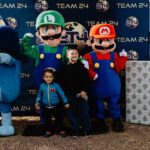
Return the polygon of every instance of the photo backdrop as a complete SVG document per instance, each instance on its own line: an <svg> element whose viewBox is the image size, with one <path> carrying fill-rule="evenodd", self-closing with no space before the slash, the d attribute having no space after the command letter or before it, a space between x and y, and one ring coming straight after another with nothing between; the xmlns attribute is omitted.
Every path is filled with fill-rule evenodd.
<svg viewBox="0 0 150 150"><path fill-rule="evenodd" d="M67 34L62 40L62 44L75 43L77 44L81 54L82 55L92 50L84 44L88 38L88 32L92 25L100 23L109 23L114 25L116 29L117 37L116 39L117 45L116 51L119 52L124 49L127 51L129 60L149 60L149 46L148 42L149 28L149 0L137 0L139 1L131 0L12 0L0 0L0 14L3 19L6 20L9 25L17 30L19 34L20 41L25 33L31 33L35 34L35 20L39 13L45 10L56 10L60 12L64 17L66 22L66 26ZM12 107L12 111L14 115L35 115L34 105L36 96L36 90L33 84L32 73L34 66L34 60L28 58L22 55L22 71L20 76L22 85L20 95L15 102ZM125 74L124 70L121 74L122 84L122 100L126 99L125 98L125 92L124 88L125 86L124 79ZM40 42L34 37L31 44L37 44Z"/></svg>

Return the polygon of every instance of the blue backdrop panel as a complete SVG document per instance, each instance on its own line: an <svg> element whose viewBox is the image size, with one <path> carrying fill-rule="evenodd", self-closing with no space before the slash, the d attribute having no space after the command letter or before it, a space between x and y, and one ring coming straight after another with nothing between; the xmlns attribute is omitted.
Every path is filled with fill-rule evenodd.
<svg viewBox="0 0 150 150"><path fill-rule="evenodd" d="M117 35L116 41L117 45L116 51L119 52L123 49L127 51L130 60L148 60L149 58L148 36L149 30L149 0L137 0L139 1L131 0L12 0L0 0L0 15L7 21L9 25L15 28L18 32L21 40L24 34L28 32L35 34L35 22L36 18L41 11L46 10L56 10L60 12L64 17L67 24L66 26L67 32L67 36L64 37L62 42L63 44L74 43L78 44L81 54L83 55L91 50L85 43L88 38L88 32L92 25L99 23L104 23L106 22L114 25L116 29ZM22 55L22 67L21 78L22 84L21 91L20 95L12 106L12 110L15 115L31 115L36 114L34 109L34 105L36 97L36 90L33 84L32 74L34 67L34 60L28 58ZM34 37L31 44L36 44L36 38ZM122 94L124 100L124 88L122 88ZM122 72L123 81L124 79L124 72ZM125 87L124 82L122 86ZM67 27L72 27L68 29Z"/></svg>

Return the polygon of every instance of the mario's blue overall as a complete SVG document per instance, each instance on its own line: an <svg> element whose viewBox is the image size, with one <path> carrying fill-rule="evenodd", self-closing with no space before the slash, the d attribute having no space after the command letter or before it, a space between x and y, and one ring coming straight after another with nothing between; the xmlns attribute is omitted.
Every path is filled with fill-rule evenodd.
<svg viewBox="0 0 150 150"><path fill-rule="evenodd" d="M104 105L102 100L108 98L108 105L111 116L113 119L117 119L121 117L119 103L118 105L118 101L120 97L120 88L121 88L119 76L115 70L114 71L113 65L111 66L114 62L114 52L110 53L110 60L98 60L95 52L91 52L90 55L93 61L93 64L99 63L99 67L97 68L93 67L95 72L98 74L98 78L92 82L92 88L91 90L95 100L96 100L97 110L97 117L101 119L103 119L105 118L104 113Z"/></svg>

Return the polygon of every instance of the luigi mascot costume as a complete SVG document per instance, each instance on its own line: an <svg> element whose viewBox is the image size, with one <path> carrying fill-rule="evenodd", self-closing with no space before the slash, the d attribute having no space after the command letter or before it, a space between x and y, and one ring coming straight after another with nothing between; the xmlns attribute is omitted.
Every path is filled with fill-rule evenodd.
<svg viewBox="0 0 150 150"><path fill-rule="evenodd" d="M116 36L115 29L113 25L107 24L98 24L91 27L89 34L90 39L87 41L87 45L92 47L93 51L85 55L84 57L89 63L89 72L93 80L91 86L91 91L94 99L96 103L96 113L97 117L99 120L99 125L101 132L105 132L104 133L108 131L108 127L106 125L104 120L105 118L104 112L105 112L104 108L103 99L107 99L109 111L111 116L113 120L113 124L112 126L114 131L119 132L123 131L124 129L123 123L121 121L121 115L119 103L120 94L121 88L120 79L118 73L125 68L125 66L127 59L127 53L124 51L120 52L120 56L115 52L114 51L116 47L116 44L114 40Z"/></svg>
<svg viewBox="0 0 150 150"><path fill-rule="evenodd" d="M56 70L55 79L57 82L60 82L60 72L63 67L63 64L65 60L67 47L63 45L60 45L62 38L65 34L66 33L64 29L65 23L64 17L57 11L51 10L47 10L49 11L44 11L39 14L36 20L36 35L39 40L40 38L40 40L42 44L36 45L31 45L30 43L33 36L31 33L26 33L23 38L22 43L22 50L23 54L35 60L34 79L34 84L37 90L38 90L41 83L43 82L42 77L42 71L46 68L50 67L55 69ZM41 111L41 123L44 123L44 117L42 114L42 109Z"/></svg>
<svg viewBox="0 0 150 150"><path fill-rule="evenodd" d="M1 18L0 23L0 111L2 119L2 124L0 127L0 136L7 136L14 135L15 132L14 127L12 124L12 116L11 112L10 103L14 101L17 97L19 95L20 89L20 69L21 63L20 58L20 54L19 37L16 30L8 26L5 26L5 25Z"/></svg>

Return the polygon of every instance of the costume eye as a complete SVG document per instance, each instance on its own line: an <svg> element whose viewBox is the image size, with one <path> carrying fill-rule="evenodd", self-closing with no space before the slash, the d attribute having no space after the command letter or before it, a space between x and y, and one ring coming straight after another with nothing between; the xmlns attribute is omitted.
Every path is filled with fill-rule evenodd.
<svg viewBox="0 0 150 150"><path fill-rule="evenodd" d="M48 26L45 26L44 28L44 32L47 33L48 30Z"/></svg>
<svg viewBox="0 0 150 150"><path fill-rule="evenodd" d="M55 32L57 29L57 27L56 26L52 26L52 28Z"/></svg>
<svg viewBox="0 0 150 150"><path fill-rule="evenodd" d="M98 42L100 45L102 43L102 39L99 39Z"/></svg>
<svg viewBox="0 0 150 150"><path fill-rule="evenodd" d="M110 39L106 39L107 42L110 42Z"/></svg>

